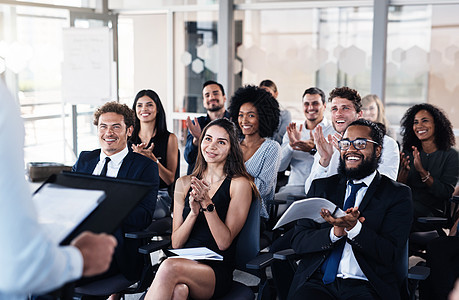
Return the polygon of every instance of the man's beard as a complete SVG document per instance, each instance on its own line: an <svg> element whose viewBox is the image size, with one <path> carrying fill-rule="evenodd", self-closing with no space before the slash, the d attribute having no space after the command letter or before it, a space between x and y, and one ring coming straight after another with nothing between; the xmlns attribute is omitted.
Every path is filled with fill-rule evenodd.
<svg viewBox="0 0 459 300"><path fill-rule="evenodd" d="M346 168L345 164L345 160L340 156L340 161L338 169L338 173L342 176L345 176L348 180L352 179L359 180L364 178L368 176L374 172L378 167L380 158L376 156L376 151L374 151L369 159L364 159L361 163L357 168Z"/></svg>
<svg viewBox="0 0 459 300"><path fill-rule="evenodd" d="M216 106L211 105L207 110L211 112L215 112L220 110L225 106L221 105L214 105Z"/></svg>

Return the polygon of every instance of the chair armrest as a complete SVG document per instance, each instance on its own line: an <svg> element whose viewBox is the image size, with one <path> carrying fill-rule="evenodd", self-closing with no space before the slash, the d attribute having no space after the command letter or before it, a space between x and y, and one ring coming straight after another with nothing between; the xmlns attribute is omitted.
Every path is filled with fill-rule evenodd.
<svg viewBox="0 0 459 300"><path fill-rule="evenodd" d="M425 280L430 274L430 269L429 267L421 266L412 266L408 271L408 279L421 280Z"/></svg>
<svg viewBox="0 0 459 300"><path fill-rule="evenodd" d="M137 232L133 232L125 233L125 238L136 239L141 239L150 238L160 235L156 232L148 231L141 231Z"/></svg>
<svg viewBox="0 0 459 300"><path fill-rule="evenodd" d="M426 224L446 224L447 222L447 218L441 217L419 217L418 220L418 222Z"/></svg>
<svg viewBox="0 0 459 300"><path fill-rule="evenodd" d="M268 200L267 199L266 204L271 205L275 205L286 204L287 202L286 200L280 199L270 199L272 200Z"/></svg>
<svg viewBox="0 0 459 300"><path fill-rule="evenodd" d="M277 252L273 254L273 258L279 260L285 260L294 259L296 255L295 251L294 250L290 248L291 249L285 249Z"/></svg>
<svg viewBox="0 0 459 300"><path fill-rule="evenodd" d="M246 268L248 269L259 270L264 268L271 264L271 263L273 259L273 254L271 253L261 253L263 254L259 254L258 256L251 260L246 264Z"/></svg>
<svg viewBox="0 0 459 300"><path fill-rule="evenodd" d="M170 240L163 240L159 241L152 241L148 244L144 246L138 248L139 253L144 254L149 254L156 251L168 248L170 246L171 242Z"/></svg>
<svg viewBox="0 0 459 300"><path fill-rule="evenodd" d="M295 201L298 200L305 199L307 198L306 194L302 193L304 194L291 194L287 196L287 200L291 200Z"/></svg>

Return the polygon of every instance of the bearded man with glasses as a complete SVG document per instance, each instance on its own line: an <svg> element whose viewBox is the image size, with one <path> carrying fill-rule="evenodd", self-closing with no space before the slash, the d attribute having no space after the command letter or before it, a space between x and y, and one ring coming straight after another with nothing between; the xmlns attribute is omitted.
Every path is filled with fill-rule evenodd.
<svg viewBox="0 0 459 300"><path fill-rule="evenodd" d="M332 124L336 132L332 135L324 136L322 127L318 125L314 131L314 140L317 150L311 170L310 174L305 183L305 193L307 194L313 180L328 177L338 173L339 153L337 143L350 123L362 117L362 108L361 97L357 91L348 87L341 87L331 90L328 101L330 102ZM399 148L395 140L388 136L384 133L384 147L381 154L381 163L379 164L378 171L383 174L394 180L397 179L399 164ZM381 128L385 126L381 124L377 125Z"/></svg>
<svg viewBox="0 0 459 300"><path fill-rule="evenodd" d="M370 121L359 119L348 126L341 140L337 142L340 152L338 174L313 181L307 197L324 197L346 211L345 217L334 218L328 210L322 208L321 215L326 223L317 223L310 219L301 219L296 222L292 240L292 247L301 258L291 286L288 299L400 299L401 275L396 271L406 258L404 253L412 220L412 204L410 188L377 172L383 147L383 133L378 126Z"/></svg>

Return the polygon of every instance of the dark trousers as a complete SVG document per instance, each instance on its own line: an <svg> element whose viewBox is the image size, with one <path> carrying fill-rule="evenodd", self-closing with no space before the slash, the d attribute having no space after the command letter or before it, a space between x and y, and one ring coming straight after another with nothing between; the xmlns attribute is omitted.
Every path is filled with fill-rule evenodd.
<svg viewBox="0 0 459 300"><path fill-rule="evenodd" d="M291 290L289 296L289 300L301 300L305 299L312 300L345 300L349 299L356 300L363 300L380 299L368 281L356 279L348 279L336 278L335 281L329 284L325 285L322 280L323 274L318 271L307 281L303 283L300 287L295 290Z"/></svg>
<svg viewBox="0 0 459 300"><path fill-rule="evenodd" d="M440 237L429 243L427 251L427 264L430 268L430 275L426 281L420 281L420 299L434 299L436 300L447 299L450 292L453 288L456 280L459 276L459 237L453 236L448 236L444 237Z"/></svg>

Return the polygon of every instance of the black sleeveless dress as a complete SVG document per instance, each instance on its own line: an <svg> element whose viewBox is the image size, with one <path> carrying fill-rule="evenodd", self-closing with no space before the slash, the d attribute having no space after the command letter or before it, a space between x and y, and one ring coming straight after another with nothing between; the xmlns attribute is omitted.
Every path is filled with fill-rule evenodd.
<svg viewBox="0 0 459 300"><path fill-rule="evenodd" d="M154 147L152 152L162 165L167 168L167 156L168 154L167 149L169 138L170 132L166 132L163 134L154 136L151 139L146 147L146 149L150 147L152 143L154 143ZM138 135L134 136L134 135L129 138L130 143L129 148L130 150L132 144L140 144L142 141ZM160 178L160 183L159 188L161 189L170 187Z"/></svg>
<svg viewBox="0 0 459 300"><path fill-rule="evenodd" d="M233 241L229 248L224 251L219 250L217 245L212 235L203 212L200 212L195 223L188 239L183 248L200 247L206 247L218 253L224 257L223 261L217 261L203 260L199 262L209 266L213 269L216 279L216 284L213 297L218 298L226 294L230 289L232 282L235 260L237 236ZM214 204L219 217L224 223L225 221L230 201L230 190L231 178L226 177L212 198ZM185 199L185 205L183 213L184 220L190 212L189 202L188 200L191 187Z"/></svg>

